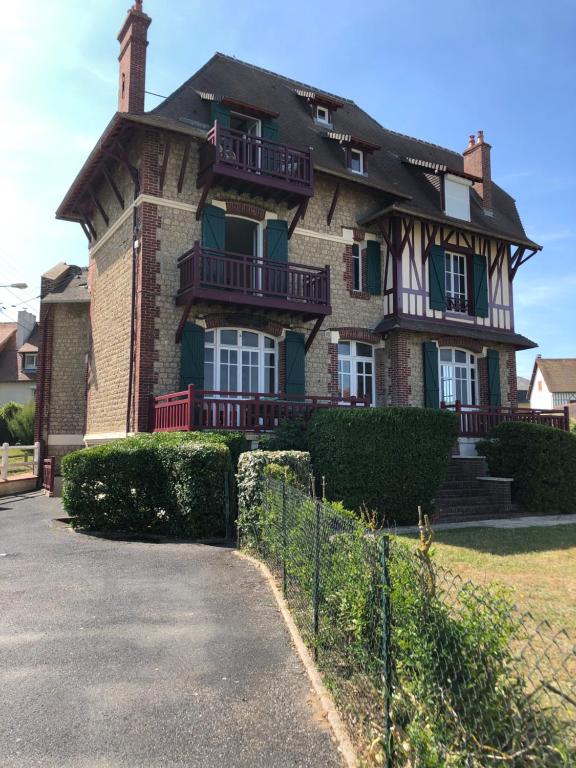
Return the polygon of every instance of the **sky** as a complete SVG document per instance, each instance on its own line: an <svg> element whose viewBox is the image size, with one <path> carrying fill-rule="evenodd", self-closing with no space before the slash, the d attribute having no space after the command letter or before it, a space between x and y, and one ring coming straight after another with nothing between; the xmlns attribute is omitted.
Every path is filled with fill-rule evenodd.
<svg viewBox="0 0 576 768"><path fill-rule="evenodd" d="M518 353L518 374L529 377L536 351L546 357L576 357L576 2L572 0L473 0L359 0L355 5L343 0L294 0L286 5L257 0L244 4L223 0L144 0L144 9L153 19L149 32L147 90L168 96L217 50L353 100L388 128L462 152L470 134L481 128L492 147L492 177L515 198L528 236L545 248L518 271L514 284L515 330L538 342L540 349ZM1 320L15 319L18 309L38 310L40 275L59 261L87 265L87 242L79 225L54 220L54 211L117 107L117 35L131 0L53 0L49 3L7 3L2 12L3 38L0 50L0 191L4 224L0 248L0 285L26 281L28 289L0 289ZM147 110L160 103L157 97L147 96Z"/></svg>

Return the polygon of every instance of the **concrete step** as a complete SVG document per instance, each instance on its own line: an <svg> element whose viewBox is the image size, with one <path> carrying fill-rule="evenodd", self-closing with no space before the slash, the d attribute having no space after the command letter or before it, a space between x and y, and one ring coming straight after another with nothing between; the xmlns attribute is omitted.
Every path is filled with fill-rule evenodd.
<svg viewBox="0 0 576 768"><path fill-rule="evenodd" d="M452 487L444 487L439 490L436 495L436 500L444 500L452 498L474 498L478 497L483 498L487 496L484 488L476 486L451 488Z"/></svg>
<svg viewBox="0 0 576 768"><path fill-rule="evenodd" d="M432 524L436 523L457 522L472 522L479 520L506 518L510 516L508 513L503 513L499 505L485 504L475 508L471 508L467 506L455 507L448 510L438 510L432 520Z"/></svg>

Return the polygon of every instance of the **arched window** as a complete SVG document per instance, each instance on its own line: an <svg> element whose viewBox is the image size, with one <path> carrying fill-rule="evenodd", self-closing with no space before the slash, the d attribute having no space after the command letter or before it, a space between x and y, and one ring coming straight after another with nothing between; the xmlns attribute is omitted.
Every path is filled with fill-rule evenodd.
<svg viewBox="0 0 576 768"><path fill-rule="evenodd" d="M440 400L448 404L453 404L458 400L463 405L476 405L478 401L477 387L476 356L464 350L449 348L440 348L439 353L440 381Z"/></svg>
<svg viewBox="0 0 576 768"><path fill-rule="evenodd" d="M341 341L338 345L338 388L340 397L348 397L352 396L361 397L368 395L374 403L374 350L372 345L361 342L347 341Z"/></svg>
<svg viewBox="0 0 576 768"><path fill-rule="evenodd" d="M262 393L275 393L277 389L277 343L274 338L256 331L227 328L205 331L205 354L204 385L205 389L223 392Z"/></svg>

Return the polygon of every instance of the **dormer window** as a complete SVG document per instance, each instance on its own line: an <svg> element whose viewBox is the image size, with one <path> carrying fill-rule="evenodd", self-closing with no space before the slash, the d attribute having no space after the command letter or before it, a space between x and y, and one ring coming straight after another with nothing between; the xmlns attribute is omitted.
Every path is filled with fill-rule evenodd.
<svg viewBox="0 0 576 768"><path fill-rule="evenodd" d="M23 353L23 369L26 371L37 371L37 353Z"/></svg>
<svg viewBox="0 0 576 768"><path fill-rule="evenodd" d="M470 190L472 183L469 179L462 178L451 174L445 174L443 179L444 183L443 189L444 205L444 211L446 215L463 220L470 221Z"/></svg>
<svg viewBox="0 0 576 768"><path fill-rule="evenodd" d="M349 170L355 173L360 174L364 174L364 153L362 150L351 148L349 156Z"/></svg>
<svg viewBox="0 0 576 768"><path fill-rule="evenodd" d="M315 118L317 122L328 126L332 124L331 115L330 111L327 107L320 105L315 105Z"/></svg>

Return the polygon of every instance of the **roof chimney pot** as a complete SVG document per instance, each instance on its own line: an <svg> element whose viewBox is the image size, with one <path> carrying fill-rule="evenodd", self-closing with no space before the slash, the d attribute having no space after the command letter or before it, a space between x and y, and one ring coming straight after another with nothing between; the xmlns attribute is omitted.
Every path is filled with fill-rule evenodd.
<svg viewBox="0 0 576 768"><path fill-rule="evenodd" d="M474 146L475 144L475 136L474 134L470 134L469 137L469 141L468 146L469 148Z"/></svg>

